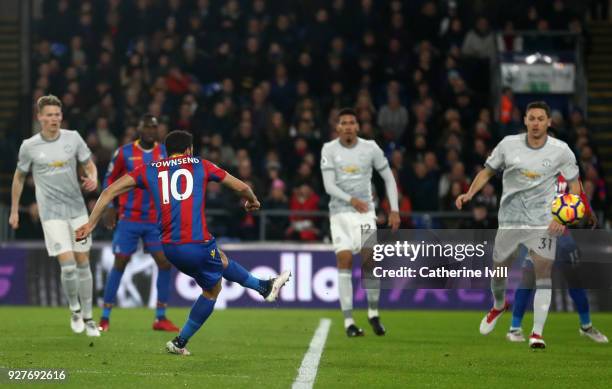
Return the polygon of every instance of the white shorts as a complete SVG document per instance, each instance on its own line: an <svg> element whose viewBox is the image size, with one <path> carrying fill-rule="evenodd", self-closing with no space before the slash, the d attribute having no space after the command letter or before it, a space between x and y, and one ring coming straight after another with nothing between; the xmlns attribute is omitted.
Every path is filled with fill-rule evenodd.
<svg viewBox="0 0 612 389"><path fill-rule="evenodd" d="M75 239L75 230L88 222L88 215L81 216L67 220L54 219L52 220L42 221L45 243L49 256L53 257L63 253L72 251L77 252L85 252L90 251L92 240L90 235L85 240L77 242Z"/></svg>
<svg viewBox="0 0 612 389"><path fill-rule="evenodd" d="M557 237L550 234L547 229L520 229L498 229L495 239L495 244L493 252L493 261L497 263L501 263L510 257L518 247L521 244L525 246L530 254L532 252L546 259L554 260L556 251Z"/></svg>
<svg viewBox="0 0 612 389"><path fill-rule="evenodd" d="M362 247L362 231L365 230L376 232L376 216L374 212L363 213L353 212L334 214L330 218L330 226L333 246L335 253L342 251L350 251L354 254L360 253Z"/></svg>

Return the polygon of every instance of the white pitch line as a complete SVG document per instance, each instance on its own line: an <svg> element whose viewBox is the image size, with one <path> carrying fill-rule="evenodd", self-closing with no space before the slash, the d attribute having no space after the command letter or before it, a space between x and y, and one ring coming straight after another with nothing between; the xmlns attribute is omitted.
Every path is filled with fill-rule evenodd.
<svg viewBox="0 0 612 389"><path fill-rule="evenodd" d="M331 320L327 318L322 318L317 329L316 330L310 343L308 351L305 354L298 372L298 374L293 383L292 389L311 389L314 385L321 356L324 349L331 323Z"/></svg>

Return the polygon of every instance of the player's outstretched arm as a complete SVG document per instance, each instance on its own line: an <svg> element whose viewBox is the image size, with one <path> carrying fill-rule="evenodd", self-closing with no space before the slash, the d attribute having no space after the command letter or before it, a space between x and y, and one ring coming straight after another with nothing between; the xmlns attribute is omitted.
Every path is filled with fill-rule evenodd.
<svg viewBox="0 0 612 389"><path fill-rule="evenodd" d="M496 173L495 170L488 167L486 167L477 174L468 191L468 192L458 196L455 203L457 208L461 210L463 206L463 204L469 202L475 194L477 194Z"/></svg>
<svg viewBox="0 0 612 389"><path fill-rule="evenodd" d="M241 198L245 198L247 200L244 206L247 211L254 211L260 209L261 205L251 188L244 182L228 173L227 173L222 181L223 184L228 187L235 191Z"/></svg>
<svg viewBox="0 0 612 389"><path fill-rule="evenodd" d="M17 229L19 225L19 204L23 189L26 177L26 174L16 168L14 175L12 183L11 192L11 207L9 219L9 224L13 229Z"/></svg>
<svg viewBox="0 0 612 389"><path fill-rule="evenodd" d="M136 181L131 176L126 174L119 179L104 190L100 195L89 218L88 223L80 227L76 231L76 240L84 240L93 230L101 218L104 211L110 202L116 197L133 189L136 185Z"/></svg>

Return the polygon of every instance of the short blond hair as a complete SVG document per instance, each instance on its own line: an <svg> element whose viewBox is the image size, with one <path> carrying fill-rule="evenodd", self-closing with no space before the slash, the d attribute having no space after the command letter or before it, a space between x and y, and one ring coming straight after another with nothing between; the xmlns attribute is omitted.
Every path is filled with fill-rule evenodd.
<svg viewBox="0 0 612 389"><path fill-rule="evenodd" d="M42 112L45 106L58 106L61 110L62 104L60 100L57 96L49 94L50 95L41 96L37 101L37 109L38 113Z"/></svg>

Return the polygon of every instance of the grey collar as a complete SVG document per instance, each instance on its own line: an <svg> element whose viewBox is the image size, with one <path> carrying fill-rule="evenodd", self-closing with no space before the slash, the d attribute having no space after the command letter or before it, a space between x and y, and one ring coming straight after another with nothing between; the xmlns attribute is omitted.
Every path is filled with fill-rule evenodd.
<svg viewBox="0 0 612 389"><path fill-rule="evenodd" d="M61 136L61 128L58 132L58 136L54 139L50 140L46 138L42 135L42 128L41 131L39 133L40 137L44 142L48 143L52 143L58 140Z"/></svg>
<svg viewBox="0 0 612 389"><path fill-rule="evenodd" d="M528 134L526 131L525 136L525 143L527 147L533 150L538 150L542 148L547 144L549 136L547 133L546 138L546 139L544 143L539 147L532 147L528 142Z"/></svg>

